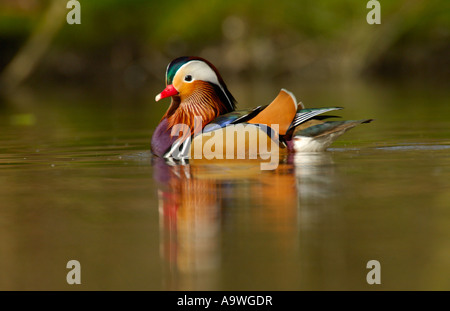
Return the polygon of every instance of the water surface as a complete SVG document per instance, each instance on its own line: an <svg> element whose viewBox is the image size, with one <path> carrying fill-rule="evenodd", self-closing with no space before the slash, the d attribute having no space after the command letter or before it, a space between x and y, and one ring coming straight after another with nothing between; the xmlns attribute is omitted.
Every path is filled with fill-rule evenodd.
<svg viewBox="0 0 450 311"><path fill-rule="evenodd" d="M316 85L288 86L308 107L341 106L346 109L338 112L346 119L375 118L374 123L362 125L343 136L325 153L297 154L282 158L276 171L260 171L259 164L249 163L170 166L149 154L151 133L167 107L167 103L154 103L152 99L158 90L158 86L141 95L72 90L32 90L3 101L0 108L0 290L368 290L450 290L450 124L449 93L446 89L411 86L347 85ZM243 108L269 102L280 90L275 86L257 83L237 84L230 87ZM82 284L69 286L66 281L66 262L77 259L82 266ZM381 263L381 285L368 285L366 263L373 258Z"/></svg>

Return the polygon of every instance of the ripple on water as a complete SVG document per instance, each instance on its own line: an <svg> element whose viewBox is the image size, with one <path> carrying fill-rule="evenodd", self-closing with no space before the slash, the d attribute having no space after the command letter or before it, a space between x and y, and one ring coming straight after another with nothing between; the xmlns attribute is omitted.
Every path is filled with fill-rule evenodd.
<svg viewBox="0 0 450 311"><path fill-rule="evenodd" d="M423 144L418 143L414 144L402 144L390 146L376 147L370 147L366 149L382 150L389 151L437 151L450 149L450 145L442 144L433 145L429 144ZM360 151L367 148L350 147L352 148L343 148L337 147L335 148L328 148L327 150L331 152L339 152L356 151Z"/></svg>
<svg viewBox="0 0 450 311"><path fill-rule="evenodd" d="M380 150L398 151L425 150L425 151L430 150L443 150L450 149L450 145L401 145L399 146L378 147L374 148Z"/></svg>

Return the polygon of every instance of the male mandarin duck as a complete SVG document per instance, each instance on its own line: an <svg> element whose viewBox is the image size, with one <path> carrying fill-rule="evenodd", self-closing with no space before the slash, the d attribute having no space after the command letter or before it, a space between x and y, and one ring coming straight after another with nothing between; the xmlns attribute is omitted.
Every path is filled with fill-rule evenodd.
<svg viewBox="0 0 450 311"><path fill-rule="evenodd" d="M225 129L232 126L243 125L255 126L259 131L257 139L277 139L279 151L286 152L316 152L323 151L338 137L351 128L362 123L370 123L372 119L340 121L323 121L333 116L320 115L326 112L343 109L339 107L315 108L306 109L301 102L298 104L293 94L283 88L276 98L268 105L261 106L248 110L235 111L236 102L215 66L205 59L198 57L179 57L169 64L166 71L166 88L155 97L156 102L171 95L171 103L154 132L151 141L151 150L156 156L168 158L173 157L176 153L181 154L185 158L193 155L190 141L186 144L187 138L193 137L192 144L201 139L200 145L204 145L212 133L221 137L225 137ZM229 135L234 141L233 145L237 147L243 144L248 148L251 142L246 141L246 135L238 135L237 140L234 135ZM182 137L178 137L179 129L172 131L177 124L186 124L188 128L188 134L184 133Z"/></svg>

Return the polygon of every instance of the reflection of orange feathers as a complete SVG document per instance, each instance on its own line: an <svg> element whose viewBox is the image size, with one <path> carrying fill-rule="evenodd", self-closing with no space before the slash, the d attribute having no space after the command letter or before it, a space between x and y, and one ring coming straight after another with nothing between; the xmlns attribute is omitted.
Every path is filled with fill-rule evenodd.
<svg viewBox="0 0 450 311"><path fill-rule="evenodd" d="M276 170L263 173L259 180L252 189L252 196L264 209L264 213L259 213L260 219L264 226L270 226L272 230L283 231L289 231L296 224L297 218L297 202L298 200L296 184L296 179L291 166L284 164L280 164Z"/></svg>
<svg viewBox="0 0 450 311"><path fill-rule="evenodd" d="M182 196L181 203L182 208L178 216L186 217L186 221L204 220L209 217L211 213L210 209L213 208L219 204L219 199L218 195L217 184L214 180L189 178L182 181L181 193L179 194Z"/></svg>
<svg viewBox="0 0 450 311"><path fill-rule="evenodd" d="M162 206L170 205L171 209L162 209L163 213L165 235L163 247L164 254L170 263L175 264L176 270L189 273L216 266L217 248L216 237L213 233L218 232L218 226L220 226L220 192L217 188L217 182L211 179L201 179L191 178L191 174L195 174L195 167L187 166L170 167L170 179L168 180L169 192L160 197ZM186 288L175 288L185 290L191 287Z"/></svg>
<svg viewBox="0 0 450 311"><path fill-rule="evenodd" d="M297 197L295 177L292 166L281 163L275 171L261 171L259 164L248 160L241 160L225 166L220 162L208 162L210 165L192 165L168 167L169 177L160 185L165 191L160 190L160 208L163 231L161 235L162 251L166 261L170 266L171 282L169 286L171 290L203 289L204 284L199 276L198 272L208 271L205 276L214 276L213 271L218 271L221 259L220 242L223 210L228 208L233 221L242 216L242 212L249 211L251 217L247 221L246 225L256 225L278 233L276 241L281 250L290 249L294 246L296 235L291 234L297 220ZM230 206L224 205L224 196L234 198L239 197L239 190L251 193L251 204L258 209L247 209L244 202L237 202L238 206ZM243 180L248 181L243 186L239 184Z"/></svg>

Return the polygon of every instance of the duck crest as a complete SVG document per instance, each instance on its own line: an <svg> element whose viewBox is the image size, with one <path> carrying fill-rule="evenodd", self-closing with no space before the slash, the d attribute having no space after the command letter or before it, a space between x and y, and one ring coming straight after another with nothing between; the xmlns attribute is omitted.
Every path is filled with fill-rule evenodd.
<svg viewBox="0 0 450 311"><path fill-rule="evenodd" d="M180 68L182 66L188 62L188 61L200 59L196 57L190 57L184 56L176 59L171 62L168 66L166 72L166 85L172 84L173 80L174 77L176 73Z"/></svg>

